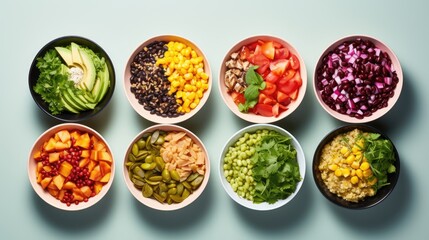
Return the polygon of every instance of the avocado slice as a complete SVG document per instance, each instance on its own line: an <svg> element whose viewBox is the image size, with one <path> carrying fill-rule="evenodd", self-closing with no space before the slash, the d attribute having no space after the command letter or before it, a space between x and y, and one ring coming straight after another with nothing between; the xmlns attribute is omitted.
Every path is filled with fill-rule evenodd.
<svg viewBox="0 0 429 240"><path fill-rule="evenodd" d="M56 50L64 61L69 67L74 65L73 62L72 54L71 50L68 49L64 47L55 47Z"/></svg>
<svg viewBox="0 0 429 240"><path fill-rule="evenodd" d="M82 89L86 89L88 91L92 91L93 88L95 83L96 77L96 70L94 64L90 55L83 49L79 48L79 51L82 62L82 64L84 72L84 76L81 81L80 85Z"/></svg>
<svg viewBox="0 0 429 240"><path fill-rule="evenodd" d="M64 91L61 98L62 98L64 104L67 110L68 110L74 113L77 113L85 110L75 103L70 96L69 94L68 96L68 91Z"/></svg>
<svg viewBox="0 0 429 240"><path fill-rule="evenodd" d="M99 94L97 94L97 98L96 100L97 102L101 101L106 93L110 86L110 77L108 68L106 62L104 65L104 69L100 74L100 79L103 83L102 85L102 89L101 89Z"/></svg>
<svg viewBox="0 0 429 240"><path fill-rule="evenodd" d="M79 96L81 95L76 95L73 91L73 90L69 88L64 94L64 95L68 96L68 97L73 104L83 110L87 110L88 108L85 101L82 101L80 97Z"/></svg>
<svg viewBox="0 0 429 240"><path fill-rule="evenodd" d="M73 42L71 44L71 50L73 66L74 65L82 66L83 65L80 53L79 52L79 45Z"/></svg>

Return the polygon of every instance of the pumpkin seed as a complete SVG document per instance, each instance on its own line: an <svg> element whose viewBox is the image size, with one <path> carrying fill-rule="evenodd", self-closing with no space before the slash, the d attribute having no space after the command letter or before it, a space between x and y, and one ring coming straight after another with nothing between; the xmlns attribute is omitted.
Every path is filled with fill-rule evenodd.
<svg viewBox="0 0 429 240"><path fill-rule="evenodd" d="M174 202L178 203L182 202L184 198L180 197L182 196L174 195L170 195L170 197Z"/></svg>
<svg viewBox="0 0 429 240"><path fill-rule="evenodd" d="M137 156L139 151L139 147L138 147L137 143L134 143L132 147L132 149L131 153L135 156Z"/></svg>
<svg viewBox="0 0 429 240"><path fill-rule="evenodd" d="M162 180L165 182L169 182L171 179L170 172L166 169L165 168L162 172Z"/></svg>
<svg viewBox="0 0 429 240"><path fill-rule="evenodd" d="M150 177L149 176L148 180L153 181L158 181L159 182L163 180L163 177L159 175L155 175Z"/></svg>
<svg viewBox="0 0 429 240"><path fill-rule="evenodd" d="M194 179L191 183L192 188L194 189L198 188L201 184L204 178L204 176L203 175L199 175L198 177Z"/></svg>
<svg viewBox="0 0 429 240"><path fill-rule="evenodd" d="M200 175L197 173L192 173L191 176L190 174L186 180L187 182L191 182L195 180L193 179L195 179Z"/></svg>
<svg viewBox="0 0 429 240"><path fill-rule="evenodd" d="M152 145L155 144L155 143L158 139L159 135L159 131L157 130L152 133L150 142Z"/></svg>
<svg viewBox="0 0 429 240"><path fill-rule="evenodd" d="M190 194L191 193L188 189L184 189L184 190L181 196L183 198L181 199L186 199Z"/></svg>
<svg viewBox="0 0 429 240"><path fill-rule="evenodd" d="M144 171L138 166L136 166L133 170L133 172L134 174L140 176L138 177L144 178Z"/></svg>
<svg viewBox="0 0 429 240"><path fill-rule="evenodd" d="M172 170L171 172L170 170L170 175L172 179L176 181L180 181L180 176L176 170Z"/></svg>
<svg viewBox="0 0 429 240"><path fill-rule="evenodd" d="M142 191L143 196L147 198L151 197L152 196L154 192L153 193L153 188L148 184L144 184Z"/></svg>

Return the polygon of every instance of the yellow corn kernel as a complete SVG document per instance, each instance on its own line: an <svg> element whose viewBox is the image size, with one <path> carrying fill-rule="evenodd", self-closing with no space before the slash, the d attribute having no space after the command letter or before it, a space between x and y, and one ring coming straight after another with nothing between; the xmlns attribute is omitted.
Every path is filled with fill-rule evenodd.
<svg viewBox="0 0 429 240"><path fill-rule="evenodd" d="M357 146L353 146L352 148L352 152L355 153L360 152L360 148Z"/></svg>
<svg viewBox="0 0 429 240"><path fill-rule="evenodd" d="M358 152L354 154L356 159L360 160L361 158L362 160L362 153L360 152Z"/></svg>
<svg viewBox="0 0 429 240"><path fill-rule="evenodd" d="M378 180L376 179L378 178L373 177L375 178L369 179L368 184L372 186L372 185L376 184Z"/></svg>
<svg viewBox="0 0 429 240"><path fill-rule="evenodd" d="M192 80L193 76L193 74L191 73L185 73L184 75L184 79L190 81L188 80Z"/></svg>
<svg viewBox="0 0 429 240"><path fill-rule="evenodd" d="M328 166L328 170L329 169L332 171L336 171L338 169L338 165L336 164L332 164Z"/></svg>
<svg viewBox="0 0 429 240"><path fill-rule="evenodd" d="M350 174L350 170L348 168L344 168L343 170L342 168L342 174L344 177L348 177Z"/></svg>
<svg viewBox="0 0 429 240"><path fill-rule="evenodd" d="M356 144L356 145L362 149L364 148L364 141L365 140L361 139L357 141Z"/></svg>
<svg viewBox="0 0 429 240"><path fill-rule="evenodd" d="M350 165L355 161L355 156L353 155L349 155L346 159L346 163Z"/></svg>
<svg viewBox="0 0 429 240"><path fill-rule="evenodd" d="M363 177L363 173L361 169L357 169L356 172L356 176L357 176L362 179Z"/></svg>
<svg viewBox="0 0 429 240"><path fill-rule="evenodd" d="M171 84L172 87L176 88L180 86L180 82L176 80L174 81L172 81Z"/></svg>
<svg viewBox="0 0 429 240"><path fill-rule="evenodd" d="M202 91L201 89L197 91L197 97L202 98L203 96L203 89Z"/></svg>
<svg viewBox="0 0 429 240"><path fill-rule="evenodd" d="M203 80L207 80L209 78L207 74L204 72L200 74L200 76Z"/></svg>
<svg viewBox="0 0 429 240"><path fill-rule="evenodd" d="M355 176L356 174L356 170L354 169L352 169L350 175L351 176Z"/></svg>
<svg viewBox="0 0 429 240"><path fill-rule="evenodd" d="M196 103L192 102L190 105L191 110L192 109L195 109L197 105Z"/></svg>
<svg viewBox="0 0 429 240"><path fill-rule="evenodd" d="M360 165L360 169L364 171L370 168L370 166L368 162L364 162Z"/></svg>
<svg viewBox="0 0 429 240"><path fill-rule="evenodd" d="M341 148L340 152L344 157L348 157L350 153L349 149L348 148L344 146L344 147Z"/></svg>
<svg viewBox="0 0 429 240"><path fill-rule="evenodd" d="M197 105L200 103L200 99L197 97L196 97L193 102L194 103Z"/></svg>
<svg viewBox="0 0 429 240"><path fill-rule="evenodd" d="M334 174L338 177L342 176L342 170L339 168L335 170Z"/></svg>
<svg viewBox="0 0 429 240"><path fill-rule="evenodd" d="M359 169L360 167L360 166L359 162L355 161L353 161L351 165L352 168L355 169Z"/></svg>
<svg viewBox="0 0 429 240"><path fill-rule="evenodd" d="M194 58L198 57L197 53L193 50L191 52L191 57Z"/></svg>
<svg viewBox="0 0 429 240"><path fill-rule="evenodd" d="M351 176L350 182L353 184L357 184L359 182L359 178L357 176L353 176L352 178Z"/></svg>
<svg viewBox="0 0 429 240"><path fill-rule="evenodd" d="M365 170L363 172L363 176L367 178L372 176L373 174L372 170L370 169Z"/></svg>

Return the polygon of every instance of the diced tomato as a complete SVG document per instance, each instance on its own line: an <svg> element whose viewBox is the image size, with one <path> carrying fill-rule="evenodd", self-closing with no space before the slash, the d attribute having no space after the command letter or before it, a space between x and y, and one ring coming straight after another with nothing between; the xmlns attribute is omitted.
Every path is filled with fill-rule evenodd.
<svg viewBox="0 0 429 240"><path fill-rule="evenodd" d="M278 103L276 103L272 108L272 113L274 117L278 117L280 114L288 109L285 105Z"/></svg>
<svg viewBox="0 0 429 240"><path fill-rule="evenodd" d="M296 82L297 82L299 88L302 84L302 79L299 72L296 72L296 73L293 78L292 80Z"/></svg>
<svg viewBox="0 0 429 240"><path fill-rule="evenodd" d="M299 88L298 88L293 92L289 94L289 95L292 100L296 100L298 96L299 92Z"/></svg>
<svg viewBox="0 0 429 240"><path fill-rule="evenodd" d="M272 112L273 107L270 105L258 103L259 104L256 104L254 108L256 113L261 115L263 116L272 117L273 115L273 110Z"/></svg>
<svg viewBox="0 0 429 240"><path fill-rule="evenodd" d="M289 69L285 71L285 72L280 78L277 83L277 84L282 85L286 84L286 82L291 80L292 79L293 79L296 74L296 71L292 69Z"/></svg>
<svg viewBox="0 0 429 240"><path fill-rule="evenodd" d="M251 54L249 54L249 58L248 56L247 60L254 65L261 67L265 65L269 65L270 64L270 60L262 54L257 54L255 50L255 53Z"/></svg>
<svg viewBox="0 0 429 240"><path fill-rule="evenodd" d="M234 92L231 93L231 96L235 104L237 105L241 103L243 104L245 103L245 99L244 94L240 93L234 91Z"/></svg>
<svg viewBox="0 0 429 240"><path fill-rule="evenodd" d="M248 58L250 54L250 50L247 46L243 46L241 49L240 54L240 59L243 60L247 59Z"/></svg>
<svg viewBox="0 0 429 240"><path fill-rule="evenodd" d="M268 71L267 71L269 67L269 65L271 64L267 63L263 65L258 67L259 68L255 70L259 73L259 74L264 76L268 74Z"/></svg>
<svg viewBox="0 0 429 240"><path fill-rule="evenodd" d="M283 48L283 45L281 43L274 41L273 40L273 44L274 48L278 49Z"/></svg>
<svg viewBox="0 0 429 240"><path fill-rule="evenodd" d="M263 93L260 93L259 96L258 103L270 105L273 105L277 103L277 101L273 98L272 97L267 95Z"/></svg>
<svg viewBox="0 0 429 240"><path fill-rule="evenodd" d="M276 83L280 78L279 76L272 72L269 72L264 79L265 79L266 82Z"/></svg>
<svg viewBox="0 0 429 240"><path fill-rule="evenodd" d="M284 59L280 59L278 60L272 61L270 64L270 70L275 74L278 76L281 76L285 72L289 65L289 60Z"/></svg>
<svg viewBox="0 0 429 240"><path fill-rule="evenodd" d="M290 62L292 69L296 70L299 69L300 65L299 61L296 55L292 54L290 56Z"/></svg>
<svg viewBox="0 0 429 240"><path fill-rule="evenodd" d="M290 96L286 94L281 91L277 91L276 95L276 99L277 101L278 102L286 106L291 102L291 100Z"/></svg>
<svg viewBox="0 0 429 240"><path fill-rule="evenodd" d="M247 47L250 51L254 51L256 48L258 44L258 42L256 41L251 43L245 46L247 46Z"/></svg>
<svg viewBox="0 0 429 240"><path fill-rule="evenodd" d="M284 93L289 95L289 94L293 92L300 87L296 81L288 80L290 81L287 81L283 84L278 84L278 90Z"/></svg>
<svg viewBox="0 0 429 240"><path fill-rule="evenodd" d="M276 48L275 51L275 58L273 59L288 59L290 54L288 49L286 48Z"/></svg>
<svg viewBox="0 0 429 240"><path fill-rule="evenodd" d="M275 51L274 45L272 41L268 41L261 45L261 49L264 56L265 56L269 59L274 59Z"/></svg>
<svg viewBox="0 0 429 240"><path fill-rule="evenodd" d="M276 91L277 87L276 84L266 81L265 84L266 82L266 87L262 90L259 92L262 93L269 96L273 95Z"/></svg>

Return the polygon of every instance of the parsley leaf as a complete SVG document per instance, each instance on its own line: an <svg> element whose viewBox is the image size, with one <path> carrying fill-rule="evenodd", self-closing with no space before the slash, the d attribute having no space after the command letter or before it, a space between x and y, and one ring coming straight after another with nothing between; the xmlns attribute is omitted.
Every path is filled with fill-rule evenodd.
<svg viewBox="0 0 429 240"><path fill-rule="evenodd" d="M259 67L257 66L252 66L246 71L245 80L248 86L247 87L244 93L244 96L246 100L245 103L240 103L238 106L240 112L248 112L248 110L252 108L257 104L259 95L259 90L261 90L265 89L266 85L261 75L259 75L255 70Z"/></svg>
<svg viewBox="0 0 429 240"><path fill-rule="evenodd" d="M274 203L280 199L284 199L291 195L296 189L296 185L302 179L300 175L298 162L297 161L297 153L293 146L290 138L282 135L274 131L270 131L270 133L262 138L260 143L256 147L256 151L251 160L254 165L252 170L254 179L256 183L254 197L254 202L259 203L263 202Z"/></svg>
<svg viewBox="0 0 429 240"><path fill-rule="evenodd" d="M388 178L388 174L396 171L394 164L395 160L396 161L393 149L393 145L390 141L386 139L382 139L380 134L371 133L363 137L365 141L365 146L364 155L367 159L370 164L373 173L373 177L377 178L377 182L374 186L375 190L377 190L384 186L389 185Z"/></svg>

